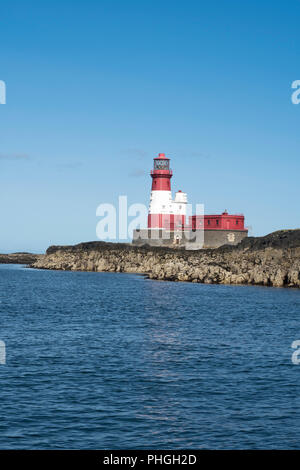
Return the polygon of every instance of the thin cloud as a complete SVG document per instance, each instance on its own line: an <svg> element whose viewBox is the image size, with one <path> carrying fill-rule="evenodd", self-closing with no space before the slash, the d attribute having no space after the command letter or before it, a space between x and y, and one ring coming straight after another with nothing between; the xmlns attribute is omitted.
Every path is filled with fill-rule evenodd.
<svg viewBox="0 0 300 470"><path fill-rule="evenodd" d="M190 152L188 155L192 158L207 159L211 159L211 154L203 152L199 152L195 151L194 152Z"/></svg>
<svg viewBox="0 0 300 470"><path fill-rule="evenodd" d="M71 162L61 163L56 166L59 168L70 169L74 169L78 168L82 166L82 162L80 161L73 161L75 162Z"/></svg>
<svg viewBox="0 0 300 470"><path fill-rule="evenodd" d="M146 175L146 171L142 169L137 169L135 170L134 170L130 173L129 174L130 177L134 177L136 178L141 177Z"/></svg>
<svg viewBox="0 0 300 470"><path fill-rule="evenodd" d="M19 160L21 161L28 160L31 158L26 154L1 154L0 152L0 160L7 160L14 161Z"/></svg>
<svg viewBox="0 0 300 470"><path fill-rule="evenodd" d="M132 148L130 149L126 149L121 152L132 157L136 157L142 159L148 156L148 152L145 151L145 150L137 148Z"/></svg>

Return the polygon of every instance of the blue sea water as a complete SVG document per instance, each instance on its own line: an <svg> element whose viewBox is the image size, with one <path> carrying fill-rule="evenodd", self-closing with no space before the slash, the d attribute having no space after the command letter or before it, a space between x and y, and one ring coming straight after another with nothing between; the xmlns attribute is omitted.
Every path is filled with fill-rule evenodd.
<svg viewBox="0 0 300 470"><path fill-rule="evenodd" d="M299 449L300 421L300 367L292 363L292 342L300 338L300 290L239 286L207 285L150 281L138 275L107 273L61 272L28 269L14 265L0 265L0 339L6 343L6 364L0 365L0 449L177 449L181 448L218 449Z"/></svg>

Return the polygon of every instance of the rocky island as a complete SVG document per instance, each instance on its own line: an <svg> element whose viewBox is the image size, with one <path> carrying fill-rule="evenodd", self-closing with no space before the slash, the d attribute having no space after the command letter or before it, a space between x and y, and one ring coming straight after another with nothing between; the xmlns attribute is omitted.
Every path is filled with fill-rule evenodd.
<svg viewBox="0 0 300 470"><path fill-rule="evenodd" d="M236 246L229 246L225 245L219 248L193 251L189 251L182 249L142 246L138 247L127 244L96 242L81 243L74 246L50 246L45 255L40 257L31 263L31 267L47 269L84 271L141 273L152 279L174 281L185 281L197 283L246 284L280 287L300 287L300 229L298 230L284 230L272 233L263 237L252 237L246 238Z"/></svg>
<svg viewBox="0 0 300 470"><path fill-rule="evenodd" d="M35 254L24 252L17 252L19 253L4 254L0 254L0 264L25 264L27 265L33 263L39 259L41 257L43 257L43 255Z"/></svg>

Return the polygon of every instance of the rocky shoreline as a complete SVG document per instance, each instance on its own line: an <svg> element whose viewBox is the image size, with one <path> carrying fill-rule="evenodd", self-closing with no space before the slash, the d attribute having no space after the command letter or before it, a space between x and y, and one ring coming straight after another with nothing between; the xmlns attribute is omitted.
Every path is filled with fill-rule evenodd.
<svg viewBox="0 0 300 470"><path fill-rule="evenodd" d="M217 249L190 251L168 248L138 247L127 244L96 242L83 243L73 246L53 246L47 249L46 255L40 257L31 263L31 267L36 268L60 270L138 273L147 275L150 279L174 281L185 281L210 284L214 283L225 284L247 284L280 287L300 287L300 229L298 230L286 230L275 232L264 237L251 237L244 239L238 246L224 246Z"/></svg>
<svg viewBox="0 0 300 470"><path fill-rule="evenodd" d="M25 252L18 252L20 253L4 254L0 254L0 264L24 264L26 265L31 264L38 260L41 257L43 257L43 255L27 253Z"/></svg>

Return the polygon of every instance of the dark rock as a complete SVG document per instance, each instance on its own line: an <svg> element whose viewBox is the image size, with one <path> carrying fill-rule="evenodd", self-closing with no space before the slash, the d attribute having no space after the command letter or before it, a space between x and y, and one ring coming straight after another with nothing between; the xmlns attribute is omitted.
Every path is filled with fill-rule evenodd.
<svg viewBox="0 0 300 470"><path fill-rule="evenodd" d="M17 252L19 253L5 254L0 254L0 264L31 264L38 260L39 258L45 256L43 255L33 254L25 252Z"/></svg>

